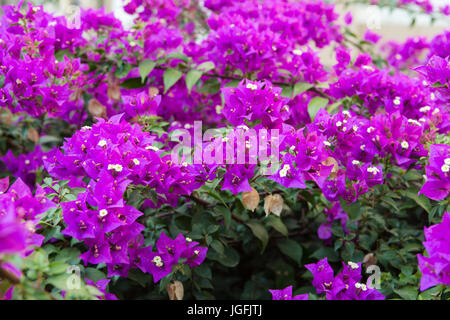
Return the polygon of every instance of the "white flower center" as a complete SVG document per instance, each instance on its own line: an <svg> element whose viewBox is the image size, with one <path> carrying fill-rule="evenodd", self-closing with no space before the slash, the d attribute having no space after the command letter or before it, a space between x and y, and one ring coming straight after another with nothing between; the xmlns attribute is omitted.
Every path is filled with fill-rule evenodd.
<svg viewBox="0 0 450 320"><path fill-rule="evenodd" d="M446 173L450 171L450 166L446 164L444 164L441 168L442 172Z"/></svg>
<svg viewBox="0 0 450 320"><path fill-rule="evenodd" d="M135 165L139 165L140 163L141 162L137 159L135 158L132 160Z"/></svg>
<svg viewBox="0 0 450 320"><path fill-rule="evenodd" d="M412 119L408 119L408 123L414 124L418 126L421 126L420 122L419 122L416 120Z"/></svg>
<svg viewBox="0 0 450 320"><path fill-rule="evenodd" d="M285 164L282 169L281 169L279 173L280 177L282 177L282 178L287 176L288 171L291 169L290 165L286 164Z"/></svg>
<svg viewBox="0 0 450 320"><path fill-rule="evenodd" d="M100 217L105 217L108 213L109 212L105 209L101 209L99 212Z"/></svg>
<svg viewBox="0 0 450 320"><path fill-rule="evenodd" d="M421 107L419 110L420 112L425 113L431 110L431 107L429 106L423 106L425 107Z"/></svg>
<svg viewBox="0 0 450 320"><path fill-rule="evenodd" d="M123 170L123 166L119 164L109 164L108 166L108 170L115 170L117 172L121 172Z"/></svg>
<svg viewBox="0 0 450 320"><path fill-rule="evenodd" d="M409 143L406 141L402 141L401 143L401 147L404 149L408 149L409 147Z"/></svg>
<svg viewBox="0 0 450 320"><path fill-rule="evenodd" d="M103 147L107 145L107 141L103 139L99 141L98 146Z"/></svg>
<svg viewBox="0 0 450 320"><path fill-rule="evenodd" d="M152 146L149 146L145 147L146 150L159 151L159 148Z"/></svg>
<svg viewBox="0 0 450 320"><path fill-rule="evenodd" d="M255 90L257 89L257 85L249 83L246 85L247 90L248 89Z"/></svg>
<svg viewBox="0 0 450 320"><path fill-rule="evenodd" d="M380 172L380 170L376 167L368 167L367 170L367 172L376 174Z"/></svg>

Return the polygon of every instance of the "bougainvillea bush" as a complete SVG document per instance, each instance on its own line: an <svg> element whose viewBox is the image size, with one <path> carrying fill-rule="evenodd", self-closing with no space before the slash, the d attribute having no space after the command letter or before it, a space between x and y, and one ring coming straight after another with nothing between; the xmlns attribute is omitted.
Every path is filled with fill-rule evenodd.
<svg viewBox="0 0 450 320"><path fill-rule="evenodd" d="M278 299L319 300L450 299L450 120L450 29L430 38L416 37L392 43L369 28L361 38L352 32L352 14L338 15L333 4L317 0L179 0L133 0L123 4L126 12L134 17L133 26L125 28L114 15L103 10L82 10L70 18L55 16L28 2L2 7L0 26L0 299ZM400 1L394 5L446 17L450 7L436 8L427 1ZM333 52L326 62L323 52Z"/></svg>

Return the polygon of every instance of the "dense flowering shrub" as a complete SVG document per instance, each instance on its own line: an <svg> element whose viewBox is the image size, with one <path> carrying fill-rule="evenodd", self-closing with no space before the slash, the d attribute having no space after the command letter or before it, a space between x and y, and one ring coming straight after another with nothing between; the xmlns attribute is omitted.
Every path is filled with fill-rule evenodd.
<svg viewBox="0 0 450 320"><path fill-rule="evenodd" d="M0 26L0 299L165 299L231 299L320 300L450 299L449 246L450 141L449 137L450 77L450 29L432 37L411 37L402 42L388 41L369 29L360 38L352 32L352 13L339 17L333 5L320 0L270 0L146 1L130 0L123 7L136 18L131 29L106 10L80 10L77 22L53 15L25 1L2 7ZM422 11L432 16L450 14L449 7L437 8L427 1L398 1L396 5L412 12ZM334 52L333 63L322 59L323 48Z"/></svg>

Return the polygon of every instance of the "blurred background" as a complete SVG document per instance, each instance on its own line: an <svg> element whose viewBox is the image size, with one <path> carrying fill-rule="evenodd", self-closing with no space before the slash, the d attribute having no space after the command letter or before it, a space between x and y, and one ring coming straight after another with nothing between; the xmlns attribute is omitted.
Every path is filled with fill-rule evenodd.
<svg viewBox="0 0 450 320"><path fill-rule="evenodd" d="M450 0L325 0L335 4L336 10L340 15L340 22L343 22L346 13L351 12L353 19L350 29L361 39L368 29L382 36L382 40L378 43L378 47L391 40L400 42L404 42L409 37L423 36L430 39L446 30L450 30L450 16L445 16L441 13L428 15L423 13L419 7L413 4L406 9L393 8L392 4L400 2L410 2L415 1L416 3L423 4L428 1L437 9L448 5L450 10ZM64 15L69 16L74 13L74 7L91 8L98 8L105 7L106 11L113 12L116 17L122 21L125 27L131 26L134 17L127 14L123 9L123 5L131 0L31 0L30 2L36 5L43 5L47 12L52 12L58 15ZM331 58L334 54L332 48L326 48L319 54L325 63L331 62ZM19 0L0 0L0 4L17 4ZM383 6L381 7L368 4L376 2ZM204 0L198 0L201 4Z"/></svg>
<svg viewBox="0 0 450 320"><path fill-rule="evenodd" d="M332 0L326 2L331 2L336 4L337 10L343 16L346 12L351 11L353 16L353 27L357 33L363 33L367 29L367 25L371 24L370 28L374 31L384 36L385 39L394 40L402 40L409 36L426 36L430 37L450 27L450 16L439 15L434 16L435 20L433 24L430 23L430 16L425 14L414 14L415 20L414 26L410 26L413 16L411 13L403 9L393 9L386 7L380 9L376 6L366 5L370 0ZM133 19L122 10L123 4L130 0L31 0L32 4L43 5L47 11L54 12L58 14L65 14L68 8L72 6L77 6L85 8L96 8L105 7L108 12L114 12L117 18L121 19L127 24ZM429 0L434 7L443 7L450 4L450 0ZM0 5L9 4L16 4L19 0L0 0ZM426 0L419 0L416 2L420 3ZM380 4L384 1L378 1Z"/></svg>
<svg viewBox="0 0 450 320"><path fill-rule="evenodd" d="M431 37L450 27L450 16L445 16L441 14L433 15L433 24L429 15L423 14L414 14L403 9L392 9L387 6L380 9L378 6L368 5L371 0L330 0L329 2L336 4L337 12L341 14L341 19L349 11L352 13L353 19L352 29L358 34L363 34L369 28L373 31L383 36L384 40L403 40L407 37L414 36L424 36ZM97 8L104 7L109 12L114 12L115 16L123 21L127 25L134 19L123 11L123 5L130 0L31 0L30 2L37 5L43 5L47 11L56 13L59 15L70 14L71 6L76 6L84 8ZM450 0L430 0L430 2L435 8L440 8L450 4ZM0 5L9 4L16 4L19 0L0 0ZM426 0L416 0L418 4ZM387 5L393 1L384 1ZM410 25L414 17L414 26ZM376 2L383 3L383 0Z"/></svg>

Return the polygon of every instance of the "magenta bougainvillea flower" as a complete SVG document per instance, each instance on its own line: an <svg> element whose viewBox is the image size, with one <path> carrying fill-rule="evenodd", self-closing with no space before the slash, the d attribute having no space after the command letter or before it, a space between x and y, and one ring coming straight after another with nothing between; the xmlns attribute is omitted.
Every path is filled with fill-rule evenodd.
<svg viewBox="0 0 450 320"><path fill-rule="evenodd" d="M430 145L430 151L429 164L425 167L426 173L426 181L419 192L434 200L442 200L448 197L450 190L450 146L441 144Z"/></svg>
<svg viewBox="0 0 450 320"><path fill-rule="evenodd" d="M36 232L39 220L39 215L56 205L45 197L46 194L42 188L38 186L34 196L29 188L21 179L17 179L8 189L9 178L5 178L1 180L0 201L0 253L10 254L17 253L24 255L30 254L33 250L30 246L41 246L44 237Z"/></svg>
<svg viewBox="0 0 450 320"><path fill-rule="evenodd" d="M315 287L318 294L325 293L327 300L384 300L385 296L375 289L371 288L365 284L358 282L362 279L361 272L361 263L350 262L347 264L343 263L343 269L335 278L334 272L330 265L329 265L326 257L315 264L310 264L305 266L313 275L313 286Z"/></svg>
<svg viewBox="0 0 450 320"><path fill-rule="evenodd" d="M308 300L308 294L304 294L293 296L292 295L292 286L289 286L284 289L280 290L269 290L269 291L272 295L272 300Z"/></svg>
<svg viewBox="0 0 450 320"><path fill-rule="evenodd" d="M425 237L425 241L423 244L429 256L417 255L418 258L419 268L422 273L422 276L420 286L420 290L422 291L439 284L450 285L450 240L449 236L450 228L450 214L446 212L444 215L441 223L424 229Z"/></svg>

